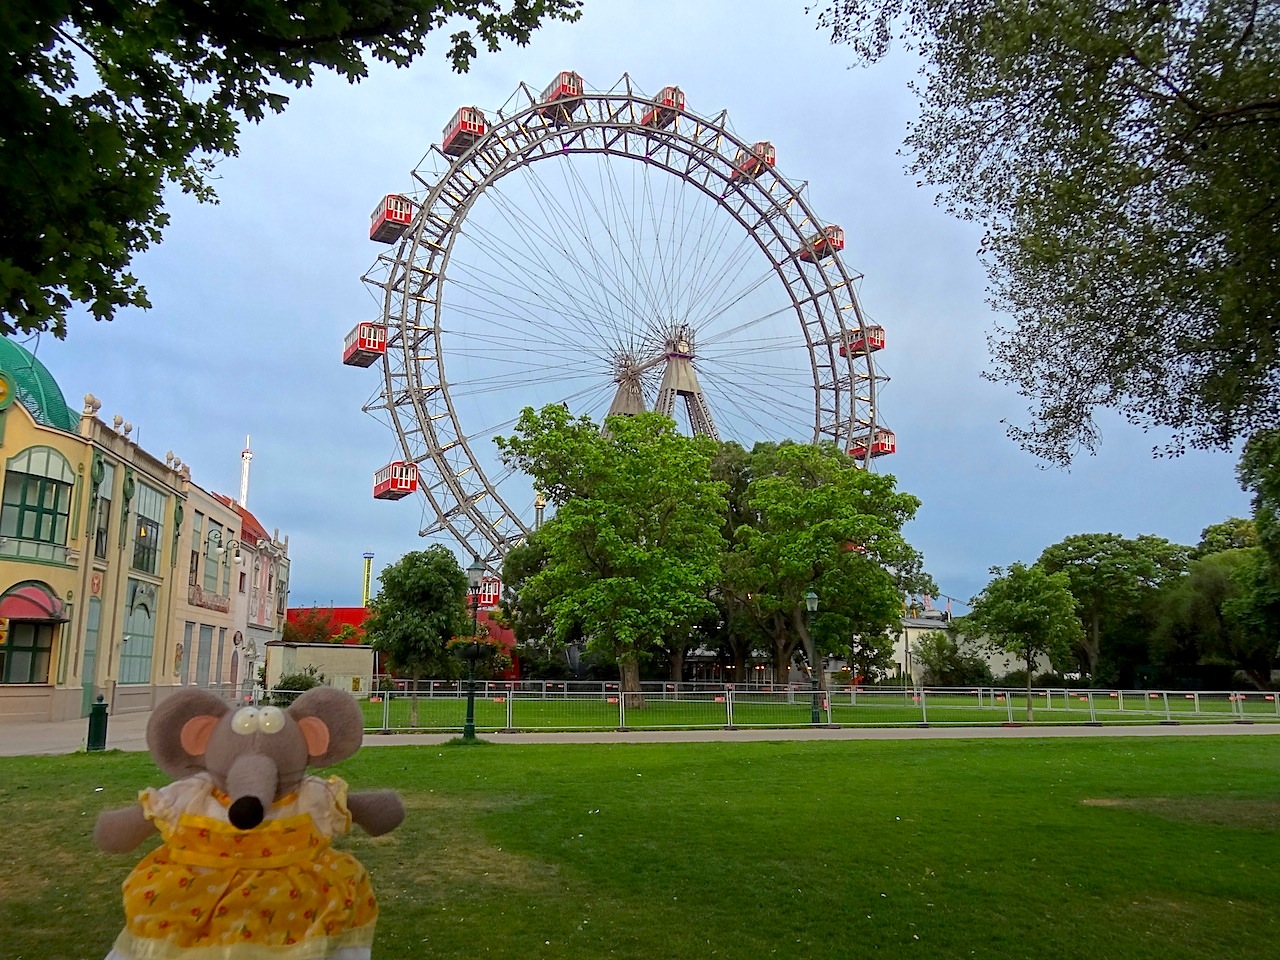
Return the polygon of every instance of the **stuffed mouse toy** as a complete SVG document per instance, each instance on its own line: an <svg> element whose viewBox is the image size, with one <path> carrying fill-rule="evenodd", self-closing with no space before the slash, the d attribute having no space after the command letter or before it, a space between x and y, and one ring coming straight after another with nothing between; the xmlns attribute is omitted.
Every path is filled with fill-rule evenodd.
<svg viewBox="0 0 1280 960"><path fill-rule="evenodd" d="M104 852L128 852L157 830L165 842L142 860L123 883L126 924L106 960L256 960L368 960L378 911L366 869L351 855L331 849L331 838L348 832L352 820L373 837L391 831L404 820L404 805L395 791L349 793L343 779L306 776L307 765L326 766L354 755L362 741L362 714L353 697L336 689L321 686L303 693L288 707L233 708L205 690L183 690L161 703L147 724L147 744L158 767L177 780L165 787L140 791L139 804L99 814L93 839Z"/></svg>

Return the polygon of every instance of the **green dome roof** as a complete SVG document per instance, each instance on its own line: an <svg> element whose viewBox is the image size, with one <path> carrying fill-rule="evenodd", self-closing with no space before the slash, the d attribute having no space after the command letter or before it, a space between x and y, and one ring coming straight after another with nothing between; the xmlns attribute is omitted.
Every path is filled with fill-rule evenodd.
<svg viewBox="0 0 1280 960"><path fill-rule="evenodd" d="M34 355L18 344L0 337L0 368L11 376L15 383L17 399L39 423L69 432L75 432L79 417L77 412L68 408L58 384L46 368Z"/></svg>

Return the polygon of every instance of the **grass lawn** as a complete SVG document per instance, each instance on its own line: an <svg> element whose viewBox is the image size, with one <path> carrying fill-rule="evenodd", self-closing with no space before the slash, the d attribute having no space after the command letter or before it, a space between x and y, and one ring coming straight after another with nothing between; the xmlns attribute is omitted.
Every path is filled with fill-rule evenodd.
<svg viewBox="0 0 1280 960"><path fill-rule="evenodd" d="M951 741L371 747L337 769L356 789L396 785L410 807L407 824L383 839L354 836L338 842L368 865L383 908L374 958L664 958L842 958L870 953L921 958L1179 958L1280 956L1280 736L1020 741ZM146 848L127 856L100 854L90 844L92 821L98 810L130 802L140 786L165 782L145 754L106 754L0 759L0 821L5 824L0 890L4 958L75 960L103 957L122 922L118 885Z"/></svg>

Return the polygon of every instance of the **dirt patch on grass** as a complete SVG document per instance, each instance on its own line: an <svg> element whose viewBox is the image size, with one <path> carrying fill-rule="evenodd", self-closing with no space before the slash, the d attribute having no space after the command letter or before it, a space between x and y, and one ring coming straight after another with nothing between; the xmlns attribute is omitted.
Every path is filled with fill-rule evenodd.
<svg viewBox="0 0 1280 960"><path fill-rule="evenodd" d="M1256 830L1280 831L1280 799L1201 797L1171 798L1152 797L1148 798L1088 798L1082 801L1085 806L1108 807L1121 807L1155 815L1171 821L1206 824Z"/></svg>
<svg viewBox="0 0 1280 960"><path fill-rule="evenodd" d="M483 888L549 894L559 889L558 868L490 843L479 821L495 812L518 816L518 811L497 798L476 799L417 794L405 797L407 816L404 825L385 837L368 839L351 851L369 867L379 898L391 899L402 895L416 900L455 897L458 890L469 889L482 894Z"/></svg>

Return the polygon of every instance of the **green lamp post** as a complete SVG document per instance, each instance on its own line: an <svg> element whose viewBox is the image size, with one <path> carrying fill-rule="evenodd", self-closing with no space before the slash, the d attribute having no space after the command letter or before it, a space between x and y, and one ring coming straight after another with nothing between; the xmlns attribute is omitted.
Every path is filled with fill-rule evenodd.
<svg viewBox="0 0 1280 960"><path fill-rule="evenodd" d="M466 570L472 617L472 628L471 641L465 653L468 665L466 713L463 730L463 739L469 741L475 740L475 721L474 717L475 695L475 667L481 652L478 636L478 607L480 590L485 568L478 555L474 555L473 562Z"/></svg>
<svg viewBox="0 0 1280 960"><path fill-rule="evenodd" d="M811 709L811 723L815 725L821 723L820 708L820 668L816 639L813 634L813 619L819 604L819 597L811 588L805 595L806 623L811 654L810 665L812 698Z"/></svg>

